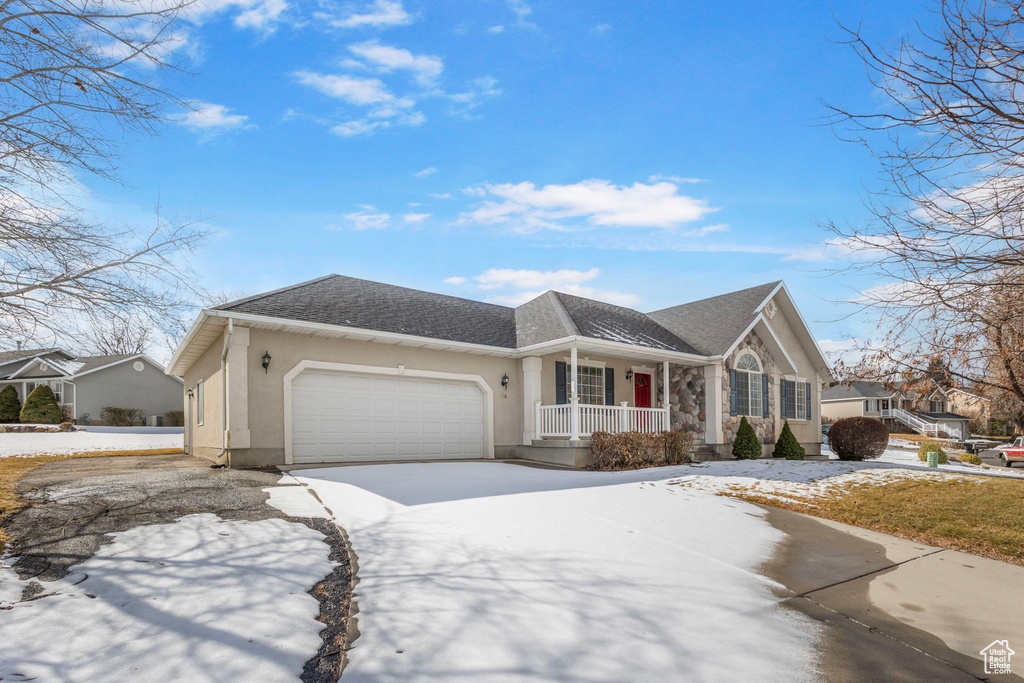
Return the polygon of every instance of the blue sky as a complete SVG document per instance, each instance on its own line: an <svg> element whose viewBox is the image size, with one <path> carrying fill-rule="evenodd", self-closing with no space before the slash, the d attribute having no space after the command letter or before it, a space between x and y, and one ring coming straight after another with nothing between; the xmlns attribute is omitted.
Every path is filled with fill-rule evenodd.
<svg viewBox="0 0 1024 683"><path fill-rule="evenodd" d="M195 103L193 113L169 112L172 120L155 138L131 141L120 167L125 186L89 183L105 214L144 223L158 200L165 215L204 219L216 233L195 260L207 288L252 294L334 272L471 298L514 304L548 287L650 310L784 278L820 340L871 337L871 324L856 320L835 321L845 310L828 302L877 283L822 271L844 265L841 249L824 247L820 220L863 221L863 197L876 182L877 167L865 149L839 140L823 123L825 99L865 111L881 106L856 56L844 44L835 18L862 25L877 42L894 41L925 13L926 3L789 1L785 3L621 2L514 0L363 0L306 4L298 0L211 0L182 32L178 56L193 74L167 80L174 92Z"/></svg>

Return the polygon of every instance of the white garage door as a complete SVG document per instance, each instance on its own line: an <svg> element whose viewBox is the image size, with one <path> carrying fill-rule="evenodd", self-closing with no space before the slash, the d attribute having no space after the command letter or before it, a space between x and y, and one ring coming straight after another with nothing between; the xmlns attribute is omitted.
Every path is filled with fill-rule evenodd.
<svg viewBox="0 0 1024 683"><path fill-rule="evenodd" d="M482 390L472 382L361 373L306 370L294 378L292 385L292 456L295 463L383 460L474 458L484 457L484 399Z"/></svg>

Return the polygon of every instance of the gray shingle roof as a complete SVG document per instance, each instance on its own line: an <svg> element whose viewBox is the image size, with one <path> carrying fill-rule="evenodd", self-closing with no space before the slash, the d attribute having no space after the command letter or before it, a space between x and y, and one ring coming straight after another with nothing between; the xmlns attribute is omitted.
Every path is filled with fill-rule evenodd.
<svg viewBox="0 0 1024 683"><path fill-rule="evenodd" d="M878 398L887 398L896 393L894 389L881 382L859 381L854 381L848 384L838 384L822 391L820 400L853 399Z"/></svg>
<svg viewBox="0 0 1024 683"><path fill-rule="evenodd" d="M53 348L43 348L39 349L31 349L8 351L0 352L0 365L17 360L31 358L36 356L48 354L60 351L59 349Z"/></svg>
<svg viewBox="0 0 1024 683"><path fill-rule="evenodd" d="M714 355L724 352L753 320L755 309L776 286L776 282L648 314L636 310L576 296L550 291L514 309L513 308L338 275L329 276L217 306L215 310L334 325L508 348L518 348L575 335L685 353Z"/></svg>
<svg viewBox="0 0 1024 683"><path fill-rule="evenodd" d="M75 370L75 374L79 374L85 372L136 356L137 354L123 354L121 355L109 355L81 357L75 358L73 362L82 364L82 366Z"/></svg>
<svg viewBox="0 0 1024 683"><path fill-rule="evenodd" d="M338 275L330 276L215 307L220 310L420 336L437 339L511 348L517 347L515 309L502 306Z"/></svg>
<svg viewBox="0 0 1024 683"><path fill-rule="evenodd" d="M652 312L647 315L705 355L722 355L737 340L754 318L754 310L782 281L776 281L754 287Z"/></svg>
<svg viewBox="0 0 1024 683"><path fill-rule="evenodd" d="M554 295L563 306L582 336L616 342L699 355L699 351L648 316L636 310L576 296L555 292Z"/></svg>

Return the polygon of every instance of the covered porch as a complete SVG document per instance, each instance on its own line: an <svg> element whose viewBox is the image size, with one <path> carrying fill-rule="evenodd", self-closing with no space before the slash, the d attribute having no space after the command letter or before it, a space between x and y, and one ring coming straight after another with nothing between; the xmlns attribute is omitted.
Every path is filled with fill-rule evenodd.
<svg viewBox="0 0 1024 683"><path fill-rule="evenodd" d="M686 392L691 399L686 407L691 428L699 432L697 441L703 441L704 425L704 371L707 359L690 358L674 351L631 347L623 344L611 346L608 342L592 343L588 340L579 340L574 344L541 356L523 358L524 388L524 445L552 445L552 441L581 446L595 432L627 432L658 433L680 427L681 393ZM682 372L698 377L699 390L688 392L679 380Z"/></svg>

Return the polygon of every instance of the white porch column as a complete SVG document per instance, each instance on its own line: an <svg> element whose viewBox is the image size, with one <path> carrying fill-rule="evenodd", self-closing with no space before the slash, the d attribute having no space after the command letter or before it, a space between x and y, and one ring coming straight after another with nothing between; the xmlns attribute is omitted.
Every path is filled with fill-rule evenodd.
<svg viewBox="0 0 1024 683"><path fill-rule="evenodd" d="M671 429L670 399L669 394L670 374L668 361L662 362L662 406L664 413L664 419L663 428L667 431Z"/></svg>
<svg viewBox="0 0 1024 683"><path fill-rule="evenodd" d="M570 440L578 441L580 437L580 427L578 395L577 379L578 359L578 353L577 348L573 346L570 352Z"/></svg>
<svg viewBox="0 0 1024 683"><path fill-rule="evenodd" d="M250 449L251 437L248 421L248 353L250 334L249 328L236 326L232 333L226 359L227 400L228 404L227 417L228 449Z"/></svg>
<svg viewBox="0 0 1024 683"><path fill-rule="evenodd" d="M542 359L538 357L527 357L522 359L523 385L523 421L524 429L522 439L522 445L531 445L537 429L537 415L536 404L541 402L542 382Z"/></svg>
<svg viewBox="0 0 1024 683"><path fill-rule="evenodd" d="M704 366L705 388L705 413L706 417L705 432L705 444L724 444L722 400L723 365L719 363Z"/></svg>

